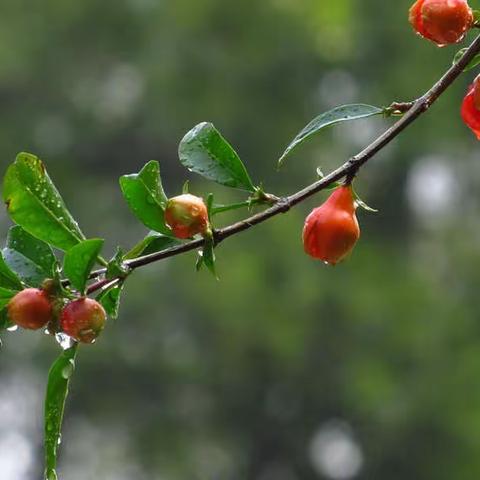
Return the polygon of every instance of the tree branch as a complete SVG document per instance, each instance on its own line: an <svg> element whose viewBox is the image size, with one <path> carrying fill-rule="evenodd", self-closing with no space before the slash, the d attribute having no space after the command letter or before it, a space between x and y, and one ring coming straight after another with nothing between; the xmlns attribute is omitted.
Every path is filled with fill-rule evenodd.
<svg viewBox="0 0 480 480"><path fill-rule="evenodd" d="M411 102L395 102L385 110L391 115L404 114L401 118L362 151L348 160L341 166L320 180L289 196L280 198L270 196L273 206L259 213L221 229L214 230L214 239L217 244L228 238L289 210L294 206L345 177L353 178L361 167L385 147L429 108L449 87L462 73L465 68L480 51L480 35L471 44L459 61L448 70L433 87L415 101ZM174 247L126 261L125 263L131 270L202 247L205 239L201 238ZM103 280L91 285L87 292L92 293L99 288L103 287L113 280L103 281ZM105 273L105 269L93 271L90 278L95 278Z"/></svg>

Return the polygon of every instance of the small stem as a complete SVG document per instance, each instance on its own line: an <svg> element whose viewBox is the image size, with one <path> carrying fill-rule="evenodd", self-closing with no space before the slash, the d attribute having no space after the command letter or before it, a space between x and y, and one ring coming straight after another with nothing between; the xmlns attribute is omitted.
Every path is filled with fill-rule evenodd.
<svg viewBox="0 0 480 480"><path fill-rule="evenodd" d="M103 279L101 280L96 282L90 285L87 289L86 294L88 295L106 286L110 283L116 283L117 278L113 280L111 279Z"/></svg>
<svg viewBox="0 0 480 480"><path fill-rule="evenodd" d="M245 201L232 204L224 205L214 205L212 209L212 214L215 215L221 213L246 207L249 207L253 203L248 200Z"/></svg>

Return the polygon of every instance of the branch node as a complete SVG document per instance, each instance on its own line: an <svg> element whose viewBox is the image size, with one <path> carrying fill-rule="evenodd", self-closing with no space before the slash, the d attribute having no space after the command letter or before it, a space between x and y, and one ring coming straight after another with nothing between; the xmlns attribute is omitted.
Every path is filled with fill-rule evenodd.
<svg viewBox="0 0 480 480"><path fill-rule="evenodd" d="M291 207L291 203L289 197L280 197L277 202L277 206L278 210L282 213L285 213L289 211Z"/></svg>

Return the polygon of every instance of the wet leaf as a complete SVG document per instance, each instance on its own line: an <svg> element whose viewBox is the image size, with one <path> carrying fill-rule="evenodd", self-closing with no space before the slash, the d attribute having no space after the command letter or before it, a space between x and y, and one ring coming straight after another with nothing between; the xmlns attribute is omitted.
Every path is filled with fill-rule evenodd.
<svg viewBox="0 0 480 480"><path fill-rule="evenodd" d="M32 235L62 250L67 250L85 238L77 224L67 209L62 198L47 173L41 160L32 154L20 153L14 163L10 165L4 177L3 190L3 199L7 207L7 211L14 222L21 226Z"/></svg>
<svg viewBox="0 0 480 480"><path fill-rule="evenodd" d="M77 290L83 293L90 273L103 246L104 240L102 239L88 239L90 240L85 240L68 250L65 255L63 269L66 276Z"/></svg>
<svg viewBox="0 0 480 480"><path fill-rule="evenodd" d="M23 286L19 278L16 274L9 266L5 261L2 254L0 254L0 287L1 287L17 291L23 289Z"/></svg>
<svg viewBox="0 0 480 480"><path fill-rule="evenodd" d="M165 223L164 216L164 212L167 199L162 186L161 180L159 163L156 161L149 161L138 174L123 175L120 179L120 186L125 199L136 217L146 226L151 229L168 235L170 231Z"/></svg>
<svg viewBox="0 0 480 480"><path fill-rule="evenodd" d="M255 191L255 187L244 165L235 151L232 147L211 123L203 122L196 126L186 134L179 144L179 157L182 164L191 171L201 175L208 179L229 187L246 190L251 192Z"/></svg>
<svg viewBox="0 0 480 480"><path fill-rule="evenodd" d="M53 278L55 274L56 259L50 246L46 243L34 237L27 232L20 226L15 226L10 229L7 240L7 245L3 252L3 256L7 265L29 286L39 287L46 278Z"/></svg>
<svg viewBox="0 0 480 480"><path fill-rule="evenodd" d="M45 478L49 480L52 478L56 479L57 450L59 444L66 398L68 394L69 383L75 367L75 360L78 344L76 344L63 352L55 362L54 362L49 372L45 403L45 410L44 414L45 424L45 440L44 438L45 449L46 465Z"/></svg>
<svg viewBox="0 0 480 480"><path fill-rule="evenodd" d="M95 299L100 302L109 316L113 319L117 319L119 310L121 295L124 287L124 283L122 282L107 289L99 294Z"/></svg>

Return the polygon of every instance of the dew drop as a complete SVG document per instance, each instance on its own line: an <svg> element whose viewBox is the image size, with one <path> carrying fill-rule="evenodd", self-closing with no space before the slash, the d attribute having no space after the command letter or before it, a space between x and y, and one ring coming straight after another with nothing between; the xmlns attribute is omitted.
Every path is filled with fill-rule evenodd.
<svg viewBox="0 0 480 480"><path fill-rule="evenodd" d="M73 342L72 338L67 335L63 333L57 333L55 336L56 341L57 341L62 348L62 349L66 350L72 347L73 346Z"/></svg>
<svg viewBox="0 0 480 480"><path fill-rule="evenodd" d="M63 378L68 380L72 375L74 371L75 367L74 361L71 358L68 363L62 370L62 376Z"/></svg>
<svg viewBox="0 0 480 480"><path fill-rule="evenodd" d="M51 469L47 471L45 475L45 480L58 480L58 478L55 470L53 469Z"/></svg>

